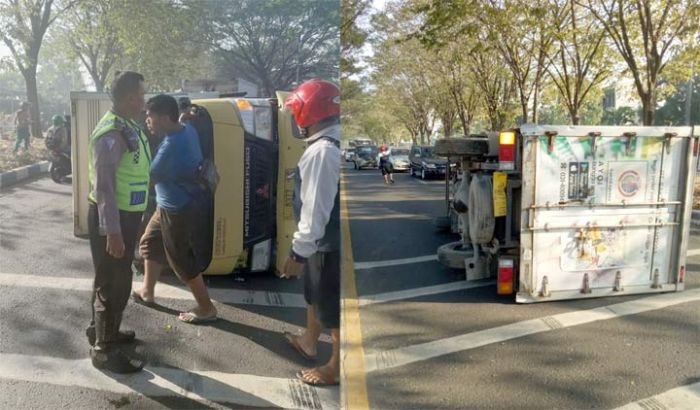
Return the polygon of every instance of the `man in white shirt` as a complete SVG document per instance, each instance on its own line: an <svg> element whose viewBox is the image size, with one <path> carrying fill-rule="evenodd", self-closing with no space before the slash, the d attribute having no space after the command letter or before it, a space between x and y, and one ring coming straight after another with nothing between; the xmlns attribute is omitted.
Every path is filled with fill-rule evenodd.
<svg viewBox="0 0 700 410"><path fill-rule="evenodd" d="M295 174L293 205L298 230L293 235L292 248L282 272L285 276L304 276L304 293L307 304L307 327L302 335L285 334L288 341L306 359L315 359L318 340L323 328L330 329L333 345L332 357L325 365L300 371L297 376L302 382L318 386L338 384L340 368L339 336L340 314L340 223L339 200L340 158L339 88L330 82L319 80L311 80L304 83L291 93L285 102L285 107L293 113L302 138L309 144L298 164Z"/></svg>

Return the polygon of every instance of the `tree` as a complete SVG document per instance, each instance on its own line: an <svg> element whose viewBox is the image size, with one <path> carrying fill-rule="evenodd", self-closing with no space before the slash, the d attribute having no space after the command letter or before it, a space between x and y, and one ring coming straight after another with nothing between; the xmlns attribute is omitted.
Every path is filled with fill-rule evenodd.
<svg viewBox="0 0 700 410"><path fill-rule="evenodd" d="M489 3L478 16L488 30L488 42L501 54L502 60L510 69L518 92L523 121L537 123L538 97L541 90L543 79L549 64L548 58L555 36L552 26L556 27L561 18L562 10L558 2L547 0L516 0L502 2L498 0L488 0ZM532 109L529 108L532 100Z"/></svg>
<svg viewBox="0 0 700 410"><path fill-rule="evenodd" d="M341 45L341 58L340 62L341 78L345 78L358 72L356 65L357 62L354 53L364 45L368 35L367 31L359 27L357 23L358 19L366 13L370 4L369 0L341 0L341 7L340 41Z"/></svg>
<svg viewBox="0 0 700 410"><path fill-rule="evenodd" d="M677 90L664 101L662 106L656 111L655 123L658 125L684 125L686 117L686 106L688 97L687 84L679 84L675 89ZM690 124L700 124L700 75L696 75L693 82L691 102Z"/></svg>
<svg viewBox="0 0 700 410"><path fill-rule="evenodd" d="M119 3L108 0L85 0L69 11L60 23L63 38L68 45L72 53L78 58L85 68L93 81L96 91L104 92L106 81L114 66L123 53L117 22L118 15L115 10Z"/></svg>
<svg viewBox="0 0 700 410"><path fill-rule="evenodd" d="M52 0L0 0L0 37L10 51L14 64L25 80L27 98L31 105L31 118L32 122L31 131L33 137L41 135L39 102L37 88L37 67L39 63L39 53L45 36L49 28L61 14L74 5L75 1L56 2Z"/></svg>
<svg viewBox="0 0 700 410"><path fill-rule="evenodd" d="M258 82L269 97L277 90L288 89L307 78L318 77L338 82L340 40L339 35L340 10L337 2L300 0L274 0L268 1L236 0L232 1L220 1L213 3L211 19L212 35L211 40L226 66L225 72L231 76L241 76Z"/></svg>
<svg viewBox="0 0 700 410"><path fill-rule="evenodd" d="M118 29L118 36L123 54L116 62L113 70L134 70L144 75L149 91L168 91L180 88L182 79L206 78L213 72L209 31L212 24L209 12L214 3L195 0L122 0L116 1L110 0L114 8L115 19L113 23Z"/></svg>
<svg viewBox="0 0 700 410"><path fill-rule="evenodd" d="M634 80L636 90L641 100L643 125L653 125L658 96L657 89L660 78L670 60L696 39L700 15L700 6L696 0L577 0L584 5L603 26L608 34L612 43L624 60Z"/></svg>
<svg viewBox="0 0 700 410"><path fill-rule="evenodd" d="M555 35L555 48L552 56L547 56L549 61L548 70L554 84L562 96L570 117L571 124L579 125L581 121L581 110L589 95L590 91L602 83L610 72L607 59L603 59L605 30L594 22L589 13L582 13L581 7L576 4L576 0L566 0L562 23Z"/></svg>

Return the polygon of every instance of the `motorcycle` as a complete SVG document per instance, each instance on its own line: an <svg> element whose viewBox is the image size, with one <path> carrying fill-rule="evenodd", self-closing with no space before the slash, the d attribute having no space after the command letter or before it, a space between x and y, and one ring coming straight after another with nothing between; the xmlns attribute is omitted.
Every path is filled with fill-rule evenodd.
<svg viewBox="0 0 700 410"><path fill-rule="evenodd" d="M71 159L68 153L63 152L58 150L50 150L50 157L49 174L52 180L56 183L62 183L64 178L72 173L71 164Z"/></svg>

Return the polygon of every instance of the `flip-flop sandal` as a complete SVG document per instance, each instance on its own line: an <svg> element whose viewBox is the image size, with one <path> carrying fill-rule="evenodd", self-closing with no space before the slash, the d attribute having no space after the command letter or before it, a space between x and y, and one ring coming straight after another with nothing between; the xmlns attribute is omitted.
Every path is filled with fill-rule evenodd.
<svg viewBox="0 0 700 410"><path fill-rule="evenodd" d="M219 318L215 315L211 316L200 316L195 313L190 311L191 312L181 312L177 319L185 323L192 324L199 324L215 322Z"/></svg>
<svg viewBox="0 0 700 410"><path fill-rule="evenodd" d="M140 304L144 306L151 307L157 306L157 303L154 301L148 301L146 300L140 295L136 292L132 290L131 297L132 301L133 301L138 304Z"/></svg>
<svg viewBox="0 0 700 410"><path fill-rule="evenodd" d="M333 378L323 374L317 369L309 369L311 370L315 370L315 374L321 376L317 379L310 379L308 375L303 373L302 371L297 372L296 375L297 379L308 385L317 387L330 386L334 386L339 385L339 379Z"/></svg>
<svg viewBox="0 0 700 410"><path fill-rule="evenodd" d="M295 335L289 332L284 332L284 336L289 344L305 359L311 361L316 360L316 355L310 355L304 351L298 341L298 336Z"/></svg>

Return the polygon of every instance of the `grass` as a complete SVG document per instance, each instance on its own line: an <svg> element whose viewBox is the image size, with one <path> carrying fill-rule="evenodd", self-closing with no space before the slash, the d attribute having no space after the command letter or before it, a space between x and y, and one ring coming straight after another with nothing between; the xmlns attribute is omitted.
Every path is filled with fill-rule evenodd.
<svg viewBox="0 0 700 410"><path fill-rule="evenodd" d="M49 159L49 153L45 146L43 139L31 138L30 143L30 148L26 152L22 146L16 155L13 152L15 141L14 135L4 134L0 136L0 172L5 172L20 167L37 163Z"/></svg>

